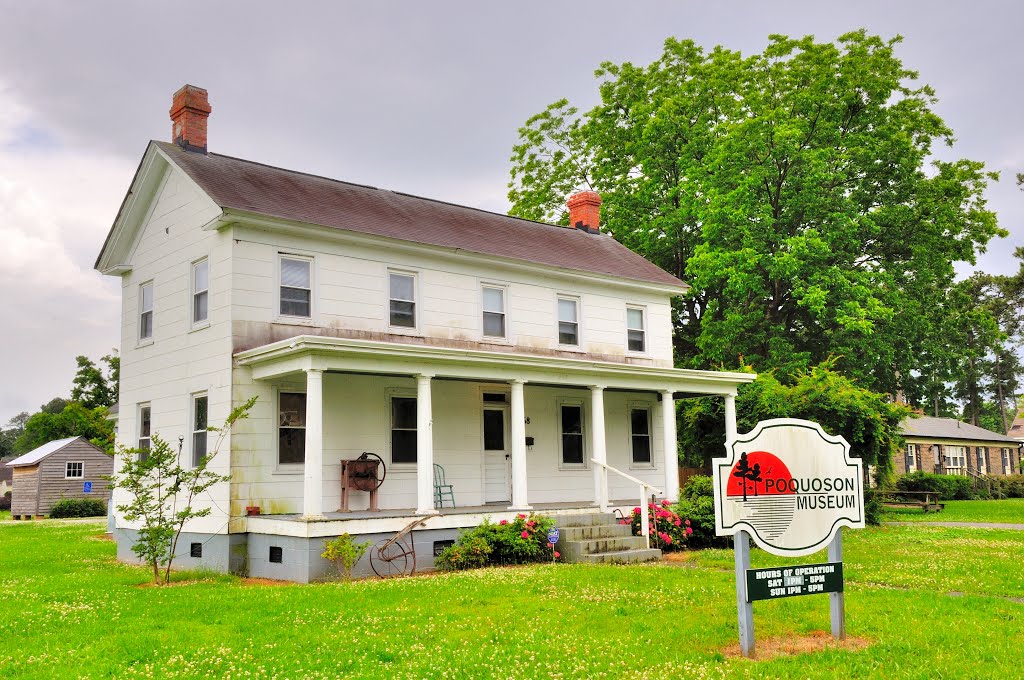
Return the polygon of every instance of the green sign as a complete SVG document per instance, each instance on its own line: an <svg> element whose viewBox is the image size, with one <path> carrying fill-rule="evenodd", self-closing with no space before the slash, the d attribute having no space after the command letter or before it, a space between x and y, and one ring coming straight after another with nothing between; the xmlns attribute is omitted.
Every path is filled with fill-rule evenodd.
<svg viewBox="0 0 1024 680"><path fill-rule="evenodd" d="M843 575L842 562L829 562L829 563L758 569L750 569L746 570L747 594L747 602L811 594L843 592Z"/></svg>

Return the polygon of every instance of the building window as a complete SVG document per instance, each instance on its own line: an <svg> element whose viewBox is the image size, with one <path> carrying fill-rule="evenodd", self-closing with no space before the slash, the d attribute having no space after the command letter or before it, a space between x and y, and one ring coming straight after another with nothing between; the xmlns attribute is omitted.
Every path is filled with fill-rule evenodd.
<svg viewBox="0 0 1024 680"><path fill-rule="evenodd" d="M645 316L644 309L639 307L627 307L626 313L627 321L627 346L629 351L634 352L646 352Z"/></svg>
<svg viewBox="0 0 1024 680"><path fill-rule="evenodd" d="M579 346L578 300L574 298L562 297L558 297L558 341L560 345Z"/></svg>
<svg viewBox="0 0 1024 680"><path fill-rule="evenodd" d="M79 479L84 478L84 462L74 462L68 461L66 464L65 479Z"/></svg>
<svg viewBox="0 0 1024 680"><path fill-rule="evenodd" d="M200 325L207 322L209 317L209 264L207 258L192 264L192 325Z"/></svg>
<svg viewBox="0 0 1024 680"><path fill-rule="evenodd" d="M283 465L300 464L304 463L305 445L306 411L306 393L280 392L279 398L278 464Z"/></svg>
<svg viewBox="0 0 1024 680"><path fill-rule="evenodd" d="M283 563L283 551L282 547L278 546L269 546L269 554L268 558L270 563Z"/></svg>
<svg viewBox="0 0 1024 680"><path fill-rule="evenodd" d="M311 318L311 260L302 258L281 256L280 261L280 315L285 316Z"/></svg>
<svg viewBox="0 0 1024 680"><path fill-rule="evenodd" d="M632 463L642 465L648 465L652 464L650 422L650 410L646 408L631 408L630 412Z"/></svg>
<svg viewBox="0 0 1024 680"><path fill-rule="evenodd" d="M390 325L395 327L416 328L415 275L389 272L389 305Z"/></svg>
<svg viewBox="0 0 1024 680"><path fill-rule="evenodd" d="M415 464L417 460L417 403L415 397L391 397L391 459L393 464Z"/></svg>
<svg viewBox="0 0 1024 680"><path fill-rule="evenodd" d="M145 460L148 456L148 452L151 446L151 408L148 404L139 406L138 448L140 451L140 460Z"/></svg>
<svg viewBox="0 0 1024 680"><path fill-rule="evenodd" d="M913 471L919 467L918 448L916 444L907 444L906 453L906 468L908 472Z"/></svg>
<svg viewBox="0 0 1024 680"><path fill-rule="evenodd" d="M205 395L197 395L193 397L192 418L192 438L193 466L198 466L203 459L207 456L208 436L208 397Z"/></svg>
<svg viewBox="0 0 1024 680"><path fill-rule="evenodd" d="M141 285L139 295L139 307L140 311L139 328L139 339L144 340L151 339L153 335L153 320L154 298L153 283L149 282Z"/></svg>
<svg viewBox="0 0 1024 680"><path fill-rule="evenodd" d="M559 423L560 428L561 460L562 464L568 466L585 466L584 452L583 411L582 406L569 404L560 404Z"/></svg>
<svg viewBox="0 0 1024 680"><path fill-rule="evenodd" d="M977 465L977 471L982 474L988 474L988 467L987 462L988 452L987 447L976 447Z"/></svg>
<svg viewBox="0 0 1024 680"><path fill-rule="evenodd" d="M965 467L966 457L966 448L962 446L944 446L944 464L947 469L959 469Z"/></svg>
<svg viewBox="0 0 1024 680"><path fill-rule="evenodd" d="M506 337L505 289L500 287L484 286L483 291L483 336L502 338Z"/></svg>

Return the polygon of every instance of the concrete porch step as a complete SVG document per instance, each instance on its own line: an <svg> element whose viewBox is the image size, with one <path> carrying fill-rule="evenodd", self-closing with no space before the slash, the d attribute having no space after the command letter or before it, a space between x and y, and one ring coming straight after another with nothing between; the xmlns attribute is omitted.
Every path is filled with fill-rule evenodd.
<svg viewBox="0 0 1024 680"><path fill-rule="evenodd" d="M659 549L654 548L648 549L639 549L598 553L584 554L579 561L587 563L623 564L627 564L659 560L663 552Z"/></svg>
<svg viewBox="0 0 1024 680"><path fill-rule="evenodd" d="M611 524L609 525L596 525L577 527L559 527L560 535L560 541L579 541L632 536L632 530L630 525Z"/></svg>
<svg viewBox="0 0 1024 680"><path fill-rule="evenodd" d="M611 538L601 538L592 540L559 542L559 550L567 561L575 561L583 555L619 552L648 548L644 537L624 536Z"/></svg>
<svg viewBox="0 0 1024 680"><path fill-rule="evenodd" d="M616 524L615 516L611 513L595 513L585 514L555 514L554 518L558 529L574 527L588 527L598 525L612 525Z"/></svg>

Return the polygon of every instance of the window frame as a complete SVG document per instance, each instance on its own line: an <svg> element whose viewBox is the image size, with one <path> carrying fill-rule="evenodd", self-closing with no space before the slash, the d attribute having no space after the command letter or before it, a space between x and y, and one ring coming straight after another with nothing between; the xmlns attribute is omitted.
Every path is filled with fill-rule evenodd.
<svg viewBox="0 0 1024 680"><path fill-rule="evenodd" d="M151 278L150 280L140 283L138 287L137 310L137 324L136 328L137 338L137 344L142 345L154 343L155 325L155 287L154 282ZM148 335L143 335L144 329L144 316L149 313L149 331ZM145 308L145 290L148 288L150 292L150 307L147 311Z"/></svg>
<svg viewBox="0 0 1024 680"><path fill-rule="evenodd" d="M203 434L206 438L204 445L204 456L209 455L209 441L208 437L209 417L209 397L206 391L194 393L190 395L189 420L190 426L190 441L191 463L193 468L198 466L199 462L197 455L197 451L196 442L199 434ZM196 429L198 426L197 419L198 411L197 406L200 399L206 399L206 425L202 430Z"/></svg>
<svg viewBox="0 0 1024 680"><path fill-rule="evenodd" d="M302 324L313 324L317 310L316 297L316 279L315 256L282 251L277 253L276 286L277 295L275 312L278 319L288 322ZM287 314L282 311L282 293L284 288L303 290L300 286L283 286L283 260L306 262L309 268L309 312L308 316L301 315Z"/></svg>
<svg viewBox="0 0 1024 680"><path fill-rule="evenodd" d="M152 444L152 407L151 402L141 402L137 404L136 413L136 448L140 450L150 451ZM144 418L142 414L148 410L148 431L143 433ZM140 453L139 460L144 460L148 457L148 453L144 455ZM145 440L146 446L142 446Z"/></svg>
<svg viewBox="0 0 1024 680"><path fill-rule="evenodd" d="M484 282L480 284L481 296L481 337L489 341L507 341L509 338L508 289L507 285ZM498 291L501 295L501 312L495 312L486 309L486 290L493 290ZM486 319L488 314L496 315L500 315L501 319L502 331L502 335L491 335L487 333L487 328Z"/></svg>
<svg viewBox="0 0 1024 680"><path fill-rule="evenodd" d="M627 304L625 324L626 332L626 350L629 354L640 355L646 355L648 352L648 340L647 327L648 323L646 306L634 304ZM630 332L639 332L641 335L641 349L637 350L630 347ZM629 318L631 310L640 312L640 317L641 327L637 329L631 327Z"/></svg>
<svg viewBox="0 0 1024 680"><path fill-rule="evenodd" d="M386 280L386 310L389 331L397 333L418 333L420 326L420 301L421 297L419 287L419 271L388 268ZM412 306L413 324L410 326L393 324L391 305L392 301L403 302L411 302ZM392 276L408 277L412 279L412 300L406 300L392 297L392 287L391 280Z"/></svg>
<svg viewBox="0 0 1024 680"><path fill-rule="evenodd" d="M65 479L84 479L84 461L65 461ZM78 465L78 474L76 475L69 474L70 470L70 466Z"/></svg>
<svg viewBox="0 0 1024 680"><path fill-rule="evenodd" d="M906 472L911 472L919 469L920 468L918 456L919 455L917 443L907 443L906 452Z"/></svg>
<svg viewBox="0 0 1024 680"><path fill-rule="evenodd" d="M386 392L385 410L386 416L386 434L387 450L389 465L396 470L416 470L418 463L418 440L415 459L411 462L407 461L395 462L394 457L394 431L396 430L416 432L418 438L418 396L416 390L400 389L391 389ZM417 412L416 428L394 428L394 410L393 400L397 399L410 399L416 404Z"/></svg>
<svg viewBox="0 0 1024 680"><path fill-rule="evenodd" d="M968 455L967 446L953 445L943 445L943 449L942 453L943 459L943 467L946 469L964 469L966 466L966 459Z"/></svg>
<svg viewBox="0 0 1024 680"><path fill-rule="evenodd" d="M588 429L590 425L588 418L588 411L583 400L566 398L556 400L557 410L557 425L558 469L567 471L578 470L590 470L589 457ZM564 438L565 434L576 434L564 432L563 417L563 407L577 407L580 411L580 431L582 456L582 463L565 463Z"/></svg>
<svg viewBox="0 0 1024 680"><path fill-rule="evenodd" d="M287 429L302 429L304 436L307 425L305 424L301 427L281 425L281 394L302 394L305 398L307 393L304 387L281 386L275 390L275 461L275 472L300 473L304 470L305 456L305 439L303 435L303 462L281 463L280 431L283 427Z"/></svg>
<svg viewBox="0 0 1024 680"><path fill-rule="evenodd" d="M192 329L200 329L210 326L210 317L211 313L210 304L210 264L208 255L196 260L191 263L190 274L190 324ZM199 295L205 295L206 307L206 317L202 319L196 319L197 301ZM204 264L206 268L206 287L199 290L196 280L196 276L197 268Z"/></svg>
<svg viewBox="0 0 1024 680"><path fill-rule="evenodd" d="M654 452L653 413L653 406L647 402L632 402L627 405L626 414L628 426L628 446L630 469L656 469ZM634 439L638 436L647 436L649 461L636 461L634 454ZM647 430L646 435L639 435L633 432L633 411L642 411L646 412Z"/></svg>
<svg viewBox="0 0 1024 680"><path fill-rule="evenodd" d="M559 348L574 351L582 351L583 344L582 321L582 300L580 296L560 293L556 294L555 317L556 342ZM562 322L560 316L561 301L564 301L574 302L576 314L575 317L575 322ZM563 343L561 339L561 323L575 323L576 342L572 344Z"/></svg>

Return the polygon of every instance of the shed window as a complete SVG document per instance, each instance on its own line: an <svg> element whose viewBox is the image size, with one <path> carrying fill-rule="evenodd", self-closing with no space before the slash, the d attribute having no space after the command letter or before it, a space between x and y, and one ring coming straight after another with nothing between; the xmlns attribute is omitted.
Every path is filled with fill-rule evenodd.
<svg viewBox="0 0 1024 680"><path fill-rule="evenodd" d="M298 464L304 464L306 416L306 394L280 392L279 397L278 461L280 465Z"/></svg>
<svg viewBox="0 0 1024 680"><path fill-rule="evenodd" d="M628 350L634 352L645 352L646 348L646 342L645 319L644 309L639 307L628 307L626 311L627 317L627 342Z"/></svg>
<svg viewBox="0 0 1024 680"><path fill-rule="evenodd" d="M417 463L417 403L414 397L391 397L391 453L392 463Z"/></svg>
<svg viewBox="0 0 1024 680"><path fill-rule="evenodd" d="M483 336L504 338L506 334L506 321L504 289L499 287L485 286L483 290Z"/></svg>
<svg viewBox="0 0 1024 680"><path fill-rule="evenodd" d="M390 272L389 277L389 313L391 326L411 328L416 328L415 275Z"/></svg>
<svg viewBox="0 0 1024 680"><path fill-rule="evenodd" d="M79 479L84 477L84 462L74 461L76 462L68 461L66 465L65 479Z"/></svg>
<svg viewBox="0 0 1024 680"><path fill-rule="evenodd" d="M563 465L584 466L584 450L583 413L582 406L564 404L560 406L561 460Z"/></svg>
<svg viewBox="0 0 1024 680"><path fill-rule="evenodd" d="M311 318L311 260L282 256L280 262L280 315L285 316Z"/></svg>
<svg viewBox="0 0 1024 680"><path fill-rule="evenodd" d="M650 410L646 408L634 408L630 410L632 461L635 464L648 465L652 463L651 448L650 419Z"/></svg>
<svg viewBox="0 0 1024 680"><path fill-rule="evenodd" d="M193 397L193 415L192 419L193 425L192 439L193 457L193 465L198 466L203 459L207 456L208 435L207 429L208 425L208 397L205 395L197 395Z"/></svg>
<svg viewBox="0 0 1024 680"><path fill-rule="evenodd" d="M153 283L149 282L141 285L139 295L139 311L140 315L139 326L139 339L144 340L151 339L153 335L153 314L154 304Z"/></svg>
<svg viewBox="0 0 1024 680"><path fill-rule="evenodd" d="M192 324L202 324L208 321L209 311L209 261L204 259L193 264L192 269Z"/></svg>
<svg viewBox="0 0 1024 680"><path fill-rule="evenodd" d="M572 298L558 297L558 344L575 346L579 344L578 301Z"/></svg>

